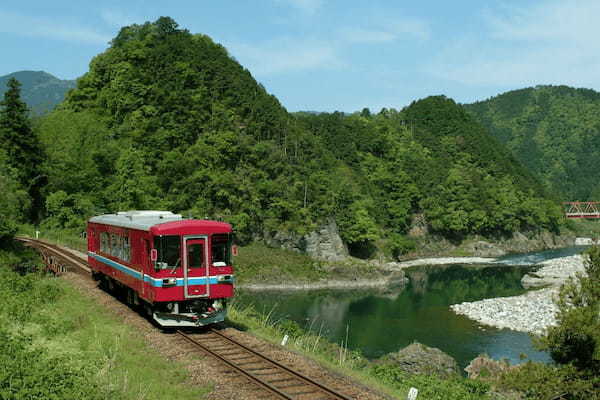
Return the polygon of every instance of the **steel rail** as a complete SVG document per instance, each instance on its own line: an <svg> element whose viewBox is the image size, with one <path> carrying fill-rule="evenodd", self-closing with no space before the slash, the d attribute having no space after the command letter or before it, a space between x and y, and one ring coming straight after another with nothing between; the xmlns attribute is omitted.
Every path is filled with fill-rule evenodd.
<svg viewBox="0 0 600 400"><path fill-rule="evenodd" d="M335 391L330 388L303 375L280 363L263 355L248 347L227 336L213 328L211 330L214 334L218 335L231 343L258 357L264 361L276 367L276 368L284 370L295 378L332 396L336 399L347 400L351 400L351 399Z"/></svg>
<svg viewBox="0 0 600 400"><path fill-rule="evenodd" d="M266 389L280 398L288 400L293 400L293 398L266 382L265 382L250 372L245 370L234 363L228 360L224 357L213 351L211 349L197 341L181 331L175 332L184 338L184 339L198 347L199 347L205 352L216 358L237 371L248 378L253 382Z"/></svg>

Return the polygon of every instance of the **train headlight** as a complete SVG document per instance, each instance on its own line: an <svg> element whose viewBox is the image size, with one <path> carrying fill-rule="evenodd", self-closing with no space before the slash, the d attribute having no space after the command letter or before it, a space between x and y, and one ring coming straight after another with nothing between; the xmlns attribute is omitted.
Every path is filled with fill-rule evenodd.
<svg viewBox="0 0 600 400"><path fill-rule="evenodd" d="M174 307L174 303L170 302L166 304L166 308L170 311L173 311Z"/></svg>
<svg viewBox="0 0 600 400"><path fill-rule="evenodd" d="M217 282L223 284L233 284L234 280L234 276L232 275L218 275L217 278Z"/></svg>
<svg viewBox="0 0 600 400"><path fill-rule="evenodd" d="M177 283L177 278L165 278L163 279L162 280L162 286L165 287L175 286Z"/></svg>
<svg viewBox="0 0 600 400"><path fill-rule="evenodd" d="M217 311L219 311L223 309L223 301L221 299L217 299L212 303L212 307Z"/></svg>

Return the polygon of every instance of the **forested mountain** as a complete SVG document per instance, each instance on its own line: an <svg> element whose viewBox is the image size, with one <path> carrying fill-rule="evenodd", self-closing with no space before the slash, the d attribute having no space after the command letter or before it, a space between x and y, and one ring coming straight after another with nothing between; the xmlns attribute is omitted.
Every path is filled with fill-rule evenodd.
<svg viewBox="0 0 600 400"><path fill-rule="evenodd" d="M472 114L527 167L528 167L549 191L557 193L563 201L576 200L600 200L600 170L597 165L600 158L600 93L587 89L577 89L565 86L539 86L505 93L487 100L464 106Z"/></svg>
<svg viewBox="0 0 600 400"><path fill-rule="evenodd" d="M480 125L455 102L443 96L436 96L417 101L401 111L383 109L378 115L371 115L367 110L347 117L340 113L313 115L300 113L297 118L325 144L338 160L343 160L353 173L353 183L346 182L369 196L360 200L379 224L385 226L392 233L406 232L412 213L424 213L432 230L452 236L479 233L491 235L542 226L552 229L557 228L560 212L550 200L544 200L545 194L532 176Z"/></svg>
<svg viewBox="0 0 600 400"><path fill-rule="evenodd" d="M172 19L163 17L155 22L123 28L106 51L92 59L89 72L79 79L63 103L36 126L47 158L42 167L48 182L44 192L49 226L62 227L77 226L86 216L102 212L129 209L168 209L199 217L221 218L233 223L242 242L282 232L305 233L333 218L337 223L343 238L355 254L368 254L376 246L402 253L409 245L404 237L414 214L423 214L434 232L456 237L474 233L492 234L509 233L518 229L556 229L560 220L560 208L546 199L533 180L463 108L445 97L424 98L401 111L390 109L373 115L367 110L353 115L316 113L289 114L223 47L207 37L180 29Z"/></svg>
<svg viewBox="0 0 600 400"><path fill-rule="evenodd" d="M68 90L75 88L75 81L69 80L61 80L48 73L41 71L20 71L0 77L0 96L2 96L7 89L7 83L10 78L15 78L21 83L22 87L21 97L27 105L34 115L40 115L48 112L55 108L55 106L62 102Z"/></svg>

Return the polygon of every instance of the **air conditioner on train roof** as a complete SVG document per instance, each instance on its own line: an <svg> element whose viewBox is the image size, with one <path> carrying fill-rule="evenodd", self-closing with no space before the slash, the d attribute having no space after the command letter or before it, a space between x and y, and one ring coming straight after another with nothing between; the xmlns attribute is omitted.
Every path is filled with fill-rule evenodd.
<svg viewBox="0 0 600 400"><path fill-rule="evenodd" d="M175 214L170 211L146 210L131 210L129 211L123 211L117 212L117 215L127 217L131 219L136 218L146 218L150 217L170 219L181 219L183 215Z"/></svg>

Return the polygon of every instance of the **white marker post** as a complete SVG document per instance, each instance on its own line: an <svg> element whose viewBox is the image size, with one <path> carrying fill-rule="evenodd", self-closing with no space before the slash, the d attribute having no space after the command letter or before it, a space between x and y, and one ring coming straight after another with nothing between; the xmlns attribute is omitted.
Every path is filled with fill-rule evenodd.
<svg viewBox="0 0 600 400"><path fill-rule="evenodd" d="M281 346L285 346L286 345L289 338L289 337L286 333L283 338L281 342Z"/></svg>
<svg viewBox="0 0 600 400"><path fill-rule="evenodd" d="M40 231L36 230L35 233L36 239L40 239L39 238Z"/></svg>
<svg viewBox="0 0 600 400"><path fill-rule="evenodd" d="M416 400L418 395L418 389L411 387L408 393L407 400Z"/></svg>

